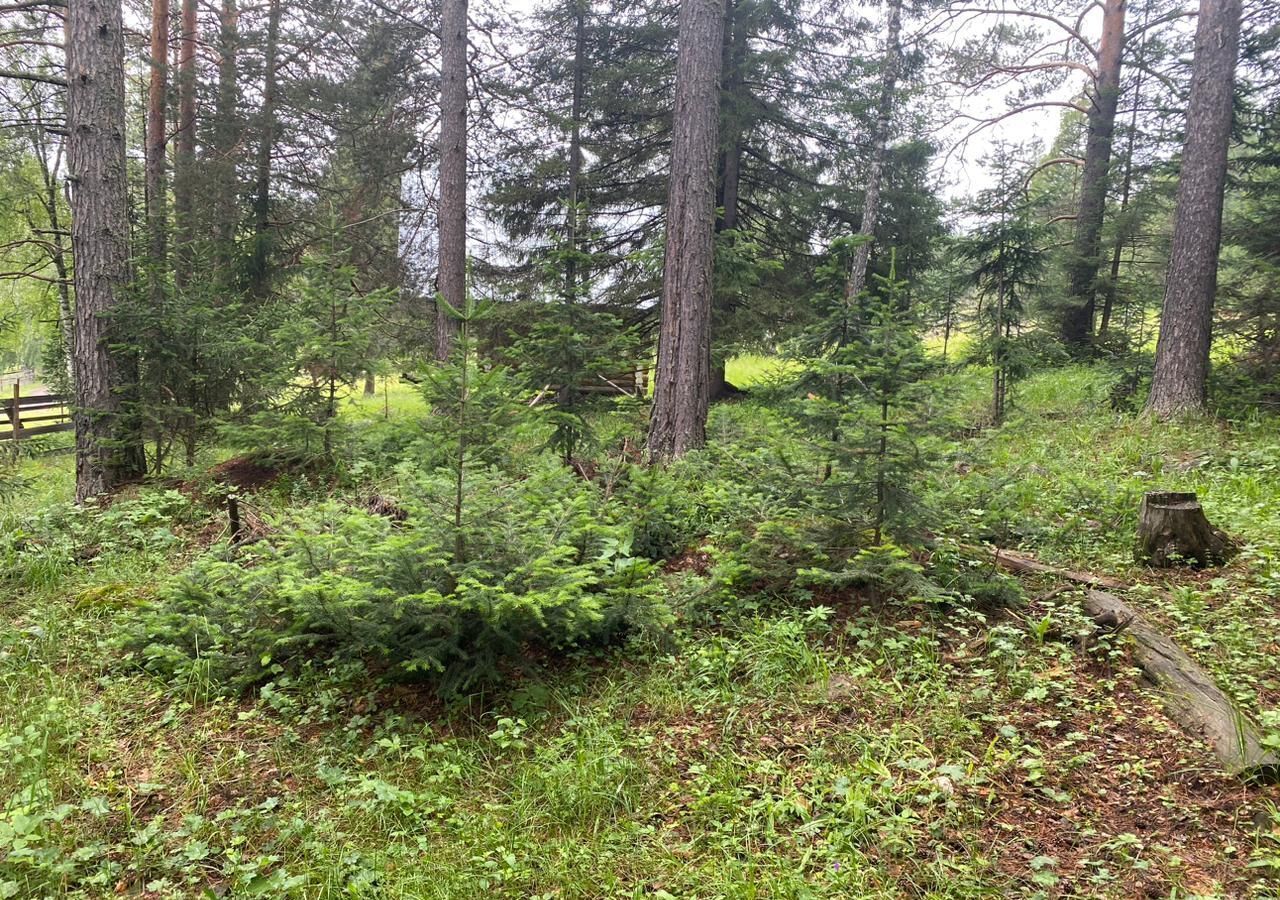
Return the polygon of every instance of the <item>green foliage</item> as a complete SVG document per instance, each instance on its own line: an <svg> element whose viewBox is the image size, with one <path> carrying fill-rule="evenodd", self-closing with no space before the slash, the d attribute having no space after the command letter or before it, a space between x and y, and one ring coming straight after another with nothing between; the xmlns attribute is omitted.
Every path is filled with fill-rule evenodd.
<svg viewBox="0 0 1280 900"><path fill-rule="evenodd" d="M144 665L171 676L186 677L197 668L217 683L240 686L258 682L311 657L370 660L396 676L429 676L450 692L495 680L503 668L517 664L531 646L555 650L619 635L630 627L660 626L666 616L651 583L651 565L631 555L629 528L611 521L594 489L558 466L542 465L516 480L499 470L481 467L470 470L464 520L465 556L455 554L460 532L452 517L454 478L448 470L420 473L405 467L405 521L399 523L331 501L284 515L275 524L276 534L229 557L225 552L205 555L164 591L131 640Z"/></svg>
<svg viewBox="0 0 1280 900"><path fill-rule="evenodd" d="M607 407L598 394L584 392L583 387L608 387L607 380L626 379L619 387L625 390L635 390L635 384L623 374L639 369L641 352L639 336L611 312L591 308L576 302L553 302L520 309L522 320L504 352L513 362L530 388L536 391L551 390L555 406L550 416L553 429L546 446L567 462L584 451L593 449L592 413Z"/></svg>
<svg viewBox="0 0 1280 900"><path fill-rule="evenodd" d="M183 533L200 522L200 514L181 493L170 489L120 499L102 509L95 506L78 507L66 502L47 503L29 515L13 518L0 533L0 581L24 589L49 589L82 573L100 569L123 572L144 570L159 563L181 543Z"/></svg>
<svg viewBox="0 0 1280 900"><path fill-rule="evenodd" d="M823 273L824 314L806 338L806 370L796 381L801 397L788 406L789 417L808 432L826 463L819 491L820 502L829 515L870 530L870 543L879 544L884 533L905 534L911 529L913 499L906 485L926 462L916 438L922 428L920 382L929 370L914 313L906 307L903 283L897 281L891 267L889 277L876 277L876 289L861 297L847 297L842 278L851 244L838 246Z"/></svg>
<svg viewBox="0 0 1280 900"><path fill-rule="evenodd" d="M346 259L346 251L338 249L336 233L323 252L307 254L298 275L266 310L261 340L269 357L253 378L253 391L221 430L221 438L231 445L266 459L333 462L337 445L348 437L338 411L370 365L380 322L392 299L386 289L361 290L356 269Z"/></svg>
<svg viewBox="0 0 1280 900"><path fill-rule="evenodd" d="M858 516L840 538L818 482L828 449L756 396L713 410L710 447L659 470L604 456L590 481L537 448L548 428L536 413L489 406L472 360L469 413L459 420L457 360L427 415L414 395L347 466L360 488L263 492L245 501L264 516L259 540L231 549L215 538L223 520L183 494L153 485L83 511L48 499L66 491L65 458L20 461L26 485L0 526L0 749L0 891L19 897L106 895L121 890L178 898L210 891L275 897L632 896L641 882L656 896L747 896L765 880L778 896L1036 897L1068 882L1085 894L1164 893L1189 881L1187 867L1163 851L1193 836L1239 834L1233 846L1197 858L1197 891L1263 896L1275 879L1276 842L1246 823L1269 804L1250 789L1238 832L1223 832L1213 815L1222 787L1198 748L1136 708L1122 641L1093 659L1076 649L1094 630L1074 595L1027 591L964 548L1000 509L1048 560L1106 571L1127 565L1135 497L1152 478L1202 491L1214 519L1250 545L1234 567L1171 589L1134 593L1251 710L1280 690L1269 649L1256 635L1275 633L1275 422L1191 423L1161 430L1117 417L1105 404L1113 372L1080 366L1030 376L1006 428L956 438L945 469L926 473L934 534L927 549L869 545ZM454 557L452 432L458 420L502 449L480 448L466 460L466 558ZM937 377L949 403L975 418L986 407L984 372L966 370ZM1154 818L1138 838L1122 811L1160 786L1184 815ZM1161 768L1172 745L1205 770L1204 779L1165 780ZM641 628L661 637L597 656L579 649ZM1015 837L1029 814L1057 823L1056 839ZM600 434L631 434L638 423L627 409L599 420ZM440 705L415 682L483 694ZM394 501L392 516L372 515L362 504L369 490ZM656 558L640 560L643 533Z"/></svg>
<svg viewBox="0 0 1280 900"><path fill-rule="evenodd" d="M969 211L978 218L978 225L961 240L957 253L970 264L969 277L981 300L977 319L978 339L971 351L976 358L991 364L993 370L992 421L999 425L1004 419L1009 382L1027 377L1037 359L1037 339L1020 334L1032 294L1037 288L1047 260L1039 246L1045 231L1036 216L1036 200L1029 196L1023 182L1030 164L1025 147L1000 146L985 162L993 168L998 185L978 195Z"/></svg>

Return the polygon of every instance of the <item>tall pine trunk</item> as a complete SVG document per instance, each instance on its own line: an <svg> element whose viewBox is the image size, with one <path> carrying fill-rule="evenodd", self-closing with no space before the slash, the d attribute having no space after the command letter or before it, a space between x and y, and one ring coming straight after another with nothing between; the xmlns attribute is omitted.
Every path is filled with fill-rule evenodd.
<svg viewBox="0 0 1280 900"><path fill-rule="evenodd" d="M72 240L76 294L74 340L76 463L76 495L78 502L110 491L124 479L141 471L128 449L133 442L124 435L120 396L123 381L118 363L110 351L110 316L116 309L119 292L127 285L129 228L126 186L124 65L124 40L120 0L78 0L68 5L66 23L67 110L69 175L72 181Z"/></svg>
<svg viewBox="0 0 1280 900"><path fill-rule="evenodd" d="M1171 252L1152 385L1146 410L1162 418L1205 410L1212 334L1212 317L1222 225L1223 200L1233 109L1233 92L1242 10L1242 0L1201 0L1196 36L1186 131L1177 196Z"/></svg>
<svg viewBox="0 0 1280 900"><path fill-rule="evenodd" d="M745 91L745 69L748 35L738 12L739 0L730 0L727 8L723 42L723 97L720 112L721 148L718 165L716 206L721 212L716 221L715 234L738 229L739 223L739 204L743 147L743 108L750 100ZM716 339L713 332L711 343L709 399L713 402L739 391L727 379L727 355L715 349ZM735 307L735 298L728 291L716 291L713 302L713 331L717 325L716 318L729 315Z"/></svg>
<svg viewBox="0 0 1280 900"><path fill-rule="evenodd" d="M873 239L878 221L881 191L893 113L894 98L901 67L902 53L900 39L902 0L889 0L885 51L882 63L881 88L873 134L872 155L865 188L861 221L857 235L865 239L855 249L846 285L846 298L856 298L865 287Z"/></svg>
<svg viewBox="0 0 1280 900"><path fill-rule="evenodd" d="M679 38L661 314L654 399L648 438L648 451L651 462L669 460L704 445L709 399L709 378L717 140L720 72L723 56L724 0L682 0L679 18Z"/></svg>
<svg viewBox="0 0 1280 900"><path fill-rule="evenodd" d="M1081 173L1081 188L1069 269L1068 304L1064 311L1062 323L1062 339L1069 349L1083 349L1091 343L1096 305L1097 281L1101 260L1101 235L1106 203L1125 36L1126 0L1105 0L1102 37L1099 46L1096 77L1087 122L1088 129L1084 162Z"/></svg>
<svg viewBox="0 0 1280 900"><path fill-rule="evenodd" d="M178 84L178 118L175 138L174 211L176 223L175 270L175 283L181 290L190 282L195 260L194 184L197 101L196 51L198 38L198 25L196 0L181 0L181 33L179 42L177 72Z"/></svg>
<svg viewBox="0 0 1280 900"><path fill-rule="evenodd" d="M466 279L467 171L466 148L467 106L467 0L442 0L441 27L441 87L439 245L437 292L449 306L461 311L465 305ZM441 304L437 303L436 322L436 358L443 361L449 358L457 338L458 323Z"/></svg>
<svg viewBox="0 0 1280 900"><path fill-rule="evenodd" d="M165 299L163 278L167 260L167 195L166 166L167 138L166 105L168 85L168 55L170 6L168 0L153 0L150 42L151 64L148 97L146 164L146 189L149 260L151 267L151 291L153 302L159 304Z"/></svg>
<svg viewBox="0 0 1280 900"><path fill-rule="evenodd" d="M271 178L276 126L276 116L279 31L282 5L281 0L270 0L264 64L264 89L258 124L258 135L253 201L253 246L250 264L250 293L260 299L268 293L271 250Z"/></svg>

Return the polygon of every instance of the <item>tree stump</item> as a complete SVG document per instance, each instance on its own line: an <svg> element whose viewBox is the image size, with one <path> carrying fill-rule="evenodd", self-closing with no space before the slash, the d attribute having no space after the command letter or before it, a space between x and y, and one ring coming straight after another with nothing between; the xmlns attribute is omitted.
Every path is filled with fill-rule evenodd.
<svg viewBox="0 0 1280 900"><path fill-rule="evenodd" d="M1210 566L1224 563L1235 554L1237 548L1231 539L1222 531L1213 527L1207 519L1195 493L1185 492L1157 491L1145 493L1141 504L1138 531L1138 557L1155 567L1172 567L1177 565Z"/></svg>

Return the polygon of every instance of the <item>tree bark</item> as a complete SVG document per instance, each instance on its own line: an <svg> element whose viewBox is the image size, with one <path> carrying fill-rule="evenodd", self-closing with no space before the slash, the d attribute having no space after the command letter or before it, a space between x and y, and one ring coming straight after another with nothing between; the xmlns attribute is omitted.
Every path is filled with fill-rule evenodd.
<svg viewBox="0 0 1280 900"><path fill-rule="evenodd" d="M437 289L440 298L455 309L462 310L465 305L466 279L467 171L466 146L467 110L467 0L442 0L441 25L441 86L439 246ZM436 359L443 361L449 358L457 338L458 323L443 305L437 302L436 325Z"/></svg>
<svg viewBox="0 0 1280 900"><path fill-rule="evenodd" d="M151 294L153 303L160 304L164 298L164 276L167 260L167 198L166 165L167 139L166 106L168 83L168 52L170 20L169 0L153 0L150 42L151 64L148 97L146 164L146 188L148 240L151 270Z"/></svg>
<svg viewBox="0 0 1280 900"><path fill-rule="evenodd" d="M79 0L68 5L66 24L68 162L72 184L72 240L76 294L74 364L75 375L76 495L78 502L110 491L122 480L137 473L135 464L124 450L119 392L121 385L119 367L109 349L110 316L129 277L125 139L124 42L120 0Z"/></svg>
<svg viewBox="0 0 1280 900"><path fill-rule="evenodd" d="M222 0L220 13L218 79L215 101L215 117L211 155L213 161L215 222L214 231L216 242L214 253L222 283L226 285L236 284L237 278L234 269L236 257L235 246L239 213L238 196L237 160L241 151L241 132L238 114L239 100L239 13L237 0Z"/></svg>
<svg viewBox="0 0 1280 900"><path fill-rule="evenodd" d="M282 0L270 0L265 51L264 90L262 104L259 115L259 128L255 175L253 206L254 245L250 265L250 293L260 299L268 293L271 249L271 220L271 177L276 125L276 107L278 87L278 50Z"/></svg>
<svg viewBox="0 0 1280 900"><path fill-rule="evenodd" d="M857 235L865 239L855 249L846 285L846 298L856 298L864 290L880 205L881 189L893 115L894 97L902 62L900 38L902 0L889 0L886 43L882 69L881 89L873 135L872 155L864 191L862 215Z"/></svg>
<svg viewBox="0 0 1280 900"><path fill-rule="evenodd" d="M1221 564L1234 555L1236 548L1227 535L1210 524L1194 493L1158 491L1145 493L1141 504L1138 529L1138 557L1156 567L1169 567L1181 564L1201 567Z"/></svg>
<svg viewBox="0 0 1280 900"><path fill-rule="evenodd" d="M579 279L577 254L580 237L580 191L583 166L583 156L581 144L581 121L585 87L586 43L585 0L574 0L574 50L569 149L566 222L566 243L568 250L565 266L565 299L569 304L577 301Z"/></svg>
<svg viewBox="0 0 1280 900"><path fill-rule="evenodd" d="M739 203L743 146L742 106L751 99L744 95L745 81L744 71L748 38L737 13L739 0L730 0L727 6L723 39L723 98L720 109L721 149L718 162L716 207L720 211L716 221L715 234L736 230L739 223ZM710 368L709 401L713 402L742 392L727 380L725 354L715 352L715 337L713 333L710 342ZM712 328L717 328L716 317L729 315L736 306L735 298L728 291L718 290L714 296Z"/></svg>
<svg viewBox="0 0 1280 900"><path fill-rule="evenodd" d="M1159 690L1165 711L1175 721L1205 741L1228 773L1250 781L1274 781L1280 773L1280 758L1262 748L1262 733L1218 686L1212 677L1171 639L1152 626L1141 613L1113 594L1095 590L1086 590L1085 609L1102 627L1120 629L1134 639L1134 659L1149 681Z"/></svg>
<svg viewBox="0 0 1280 900"><path fill-rule="evenodd" d="M1098 54L1097 69L1087 120L1088 132L1069 272L1068 303L1062 321L1062 339L1068 348L1078 350L1086 347L1092 342L1099 267L1101 263L1101 235L1106 203L1125 37L1126 0L1105 0L1102 33Z"/></svg>
<svg viewBox="0 0 1280 900"><path fill-rule="evenodd" d="M704 445L709 398L710 333L713 291L713 266L716 164L720 74L723 56L724 0L682 0L678 28L679 40L660 328L654 398L648 437L648 454L651 462L667 461Z"/></svg>
<svg viewBox="0 0 1280 900"><path fill-rule="evenodd" d="M178 120L175 138L174 213L176 221L175 272L175 284L180 290L189 284L195 259L194 184L197 103L196 58L198 27L196 0L182 0L181 13L181 33L178 52Z"/></svg>
<svg viewBox="0 0 1280 900"><path fill-rule="evenodd" d="M1162 418L1203 411L1206 407L1212 333L1212 317L1221 235L1223 200L1233 109L1233 93L1242 9L1241 0L1201 0L1187 113L1187 128L1177 195L1172 245L1163 305L1153 380L1146 411Z"/></svg>

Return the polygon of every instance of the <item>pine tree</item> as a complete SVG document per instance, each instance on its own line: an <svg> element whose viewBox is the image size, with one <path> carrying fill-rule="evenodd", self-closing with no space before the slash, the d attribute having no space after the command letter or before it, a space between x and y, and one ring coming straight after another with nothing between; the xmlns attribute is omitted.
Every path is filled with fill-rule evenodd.
<svg viewBox="0 0 1280 900"><path fill-rule="evenodd" d="M648 453L652 461L671 460L703 445L710 394L710 334L712 298L715 157L724 17L723 0L682 0L675 112L663 281L663 293L654 396L648 439Z"/></svg>
<svg viewBox="0 0 1280 900"><path fill-rule="evenodd" d="M792 414L812 437L824 462L820 493L830 514L869 532L872 545L880 545L888 532L905 535L910 529L914 499L909 486L924 462L916 440L924 426L919 413L919 384L931 368L924 354L918 317L905 301L905 284L896 278L891 260L888 277L875 275L872 289L851 298L846 290L849 267L863 238L838 240L820 274L820 318L806 333L802 341L804 370L796 384L800 398L793 406Z"/></svg>
<svg viewBox="0 0 1280 900"><path fill-rule="evenodd" d="M443 0L441 19L440 158L439 248L437 281L436 360L448 359L454 341L455 321L446 308L460 309L464 304L466 290L467 228L467 0Z"/></svg>
<svg viewBox="0 0 1280 900"><path fill-rule="evenodd" d="M1036 223L1033 200L1026 194L1027 175L1031 166L1026 147L999 145L985 161L997 178L996 185L978 195L969 212L978 218L978 224L961 241L959 252L971 265L970 278L981 300L979 319L980 348L992 365L991 421L999 426L1004 421L1010 379L1023 373L1024 368L1014 336L1026 311L1029 297L1037 286L1046 259L1037 242L1042 228Z"/></svg>
<svg viewBox="0 0 1280 900"><path fill-rule="evenodd" d="M67 18L66 66L69 77L67 115L69 176L75 184L72 194L72 243L76 258L75 273L76 285L74 363L76 394L76 498L80 501L109 492L125 479L141 473L143 466L136 433L131 435L120 397L130 383L125 361L112 351L111 315L130 281L125 153L124 40L120 0L87 0L70 5Z"/></svg>
<svg viewBox="0 0 1280 900"><path fill-rule="evenodd" d="M1153 379L1146 410L1156 416L1167 417L1203 411L1206 407L1212 333L1212 315L1217 274L1227 160L1233 114L1233 91L1242 9L1240 0L1202 0L1197 28L1191 90L1187 111L1186 141L1181 164L1173 238Z"/></svg>

